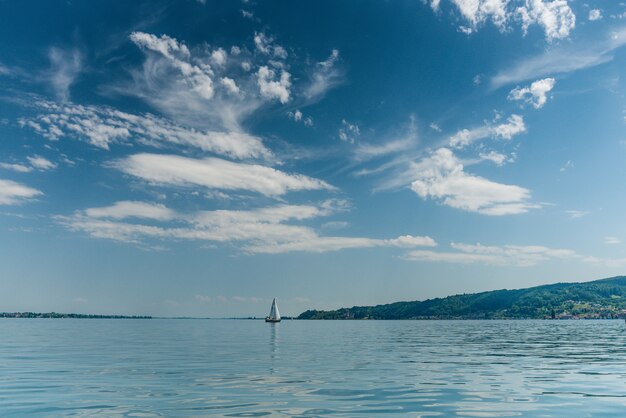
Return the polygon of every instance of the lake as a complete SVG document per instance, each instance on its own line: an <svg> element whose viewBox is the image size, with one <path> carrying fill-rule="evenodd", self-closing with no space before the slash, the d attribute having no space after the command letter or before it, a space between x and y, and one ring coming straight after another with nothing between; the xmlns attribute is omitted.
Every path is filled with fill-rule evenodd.
<svg viewBox="0 0 626 418"><path fill-rule="evenodd" d="M617 320L583 321L286 321L276 325L252 320L173 320L0 319L0 417L57 416L120 416L137 417L218 416L235 417L280 416L290 417L337 416L349 417L388 416L428 417L439 416L503 417L508 416L625 416L626 406L626 323Z"/></svg>

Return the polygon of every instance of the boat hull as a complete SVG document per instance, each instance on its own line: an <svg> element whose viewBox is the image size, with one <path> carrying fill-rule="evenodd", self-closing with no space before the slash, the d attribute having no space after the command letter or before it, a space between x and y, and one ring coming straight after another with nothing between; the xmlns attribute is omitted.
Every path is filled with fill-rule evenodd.
<svg viewBox="0 0 626 418"><path fill-rule="evenodd" d="M282 320L280 319L274 319L267 317L266 319L265 317L265 322L272 323L278 323Z"/></svg>

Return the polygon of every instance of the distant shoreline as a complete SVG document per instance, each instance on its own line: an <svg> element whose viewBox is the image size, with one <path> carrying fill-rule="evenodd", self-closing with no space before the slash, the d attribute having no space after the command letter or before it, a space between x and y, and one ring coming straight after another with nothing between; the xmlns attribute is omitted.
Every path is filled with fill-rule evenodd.
<svg viewBox="0 0 626 418"><path fill-rule="evenodd" d="M26 312L0 312L0 318L47 319L153 319L152 316L138 316L116 315L81 314L73 313L62 313L50 312L46 313Z"/></svg>

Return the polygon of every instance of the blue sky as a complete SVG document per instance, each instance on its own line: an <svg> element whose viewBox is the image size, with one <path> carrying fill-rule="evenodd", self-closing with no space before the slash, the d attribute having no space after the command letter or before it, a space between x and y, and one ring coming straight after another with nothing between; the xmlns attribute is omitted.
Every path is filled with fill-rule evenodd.
<svg viewBox="0 0 626 418"><path fill-rule="evenodd" d="M0 2L0 167L0 310L19 310L203 316L264 315L276 296L284 314L297 314L304 310L421 299L457 293L601 278L623 273L626 262L625 124L626 4L606 1L527 0L329 1L220 2L186 1Z"/></svg>

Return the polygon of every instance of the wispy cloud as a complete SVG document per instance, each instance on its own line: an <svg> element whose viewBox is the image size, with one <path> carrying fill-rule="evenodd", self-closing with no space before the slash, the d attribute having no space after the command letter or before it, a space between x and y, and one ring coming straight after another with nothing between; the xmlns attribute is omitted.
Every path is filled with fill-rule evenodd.
<svg viewBox="0 0 626 418"><path fill-rule="evenodd" d="M523 246L515 245L493 246L487 246L479 244L474 244L452 243L451 246L455 251L441 252L418 250L408 252L403 258L409 260L415 260L437 262L469 264L473 263L489 265L527 267L536 265L542 262L553 260L563 260L580 259L584 258L572 250L564 249L554 249L542 246Z"/></svg>
<svg viewBox="0 0 626 418"><path fill-rule="evenodd" d="M198 186L210 189L233 190L242 190L255 192L268 196L280 196L291 191L314 190L334 190L334 187L321 180L298 174L289 174L273 168L255 164L238 163L217 158L196 159L175 155L140 153L112 162L111 167L150 183L174 186Z"/></svg>
<svg viewBox="0 0 626 418"><path fill-rule="evenodd" d="M499 88L505 85L521 82L551 75L568 73L596 66L610 62L614 57L613 52L626 44L626 29L621 29L607 34L602 38L594 41L583 41L572 45L568 44L560 45L549 49L540 55L524 59L497 73L491 80L491 87Z"/></svg>
<svg viewBox="0 0 626 418"><path fill-rule="evenodd" d="M246 133L233 131L225 132L187 128L166 119L150 114L135 115L104 106L85 106L68 103L60 104L39 99L32 105L42 113L34 117L20 119L20 124L33 130L52 141L65 137L86 140L92 145L104 149L109 149L112 144L132 144L136 142L159 148L166 146L175 146L190 147L234 158L271 158L271 152L264 145L260 138Z"/></svg>
<svg viewBox="0 0 626 418"><path fill-rule="evenodd" d="M304 95L308 102L314 102L319 100L331 89L342 83L343 79L343 73L338 67L337 63L339 59L339 52L337 49L333 49L329 57L324 61L318 62L313 70L310 74L310 84L304 88Z"/></svg>
<svg viewBox="0 0 626 418"><path fill-rule="evenodd" d="M569 217L571 219L578 219L588 215L591 212L586 211L576 210L566 210L565 212Z"/></svg>
<svg viewBox="0 0 626 418"><path fill-rule="evenodd" d="M10 180L0 179L0 205L12 205L19 204L37 197L44 194L41 191L17 182Z"/></svg>
<svg viewBox="0 0 626 418"><path fill-rule="evenodd" d="M506 140L510 140L515 136L520 134L526 132L526 127L522 116L513 114L503 123L497 124L488 123L482 126L476 128L460 130L449 139L449 145L454 148L463 148L482 139L491 138L497 138Z"/></svg>
<svg viewBox="0 0 626 418"><path fill-rule="evenodd" d="M52 162L45 158L41 156L37 155L26 157L31 166L36 169L42 171L46 171L51 170L57 167L57 164Z"/></svg>
<svg viewBox="0 0 626 418"><path fill-rule="evenodd" d="M51 66L47 76L53 88L58 99L62 101L68 101L70 97L70 88L82 70L82 54L76 49L66 50L54 47L49 50L48 56L50 60Z"/></svg>
<svg viewBox="0 0 626 418"><path fill-rule="evenodd" d="M345 210L345 202L334 200L327 200L315 205L282 205L250 210L226 210L202 211L191 213L179 213L158 204L143 202L118 202L109 207L93 208L78 212L70 216L58 216L56 219L71 230L84 232L94 237L139 244L151 239L168 240L185 240L206 241L218 243L230 243L238 246L243 252L253 254L274 254L298 251L319 253L354 248L390 247L397 248L436 247L436 243L431 237L406 235L391 239L384 239L357 237L321 236L311 227L292 223L331 215ZM141 219L162 222L160 225L136 223L130 220L137 221Z"/></svg>
<svg viewBox="0 0 626 418"><path fill-rule="evenodd" d="M0 163L0 169L9 170L17 172L26 173L33 171L32 167L27 166L23 164L15 163L6 163L2 162L4 163Z"/></svg>

